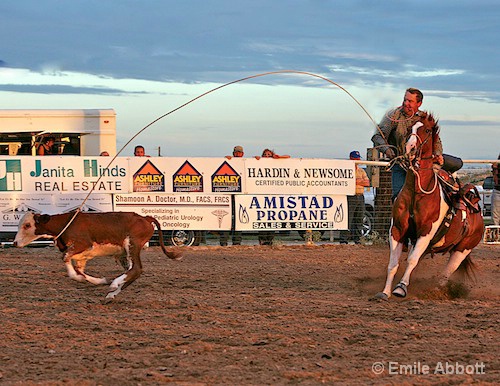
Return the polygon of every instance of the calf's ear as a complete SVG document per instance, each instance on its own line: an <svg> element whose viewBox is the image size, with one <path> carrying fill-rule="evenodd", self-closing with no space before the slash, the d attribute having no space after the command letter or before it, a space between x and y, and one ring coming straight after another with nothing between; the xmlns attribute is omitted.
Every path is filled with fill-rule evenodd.
<svg viewBox="0 0 500 386"><path fill-rule="evenodd" d="M45 224L49 221L50 217L50 215L44 214L42 215L38 214L34 216L35 219L35 223Z"/></svg>

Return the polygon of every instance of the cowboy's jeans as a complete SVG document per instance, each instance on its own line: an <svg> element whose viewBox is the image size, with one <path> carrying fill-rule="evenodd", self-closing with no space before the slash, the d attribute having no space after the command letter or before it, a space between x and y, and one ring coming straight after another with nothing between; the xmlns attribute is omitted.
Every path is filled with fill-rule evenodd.
<svg viewBox="0 0 500 386"><path fill-rule="evenodd" d="M493 189L492 196L492 215L493 225L500 225L500 191L495 189Z"/></svg>
<svg viewBox="0 0 500 386"><path fill-rule="evenodd" d="M349 230L340 231L340 238L341 242L346 242L350 239L356 242L359 242L362 235L363 219L365 207L365 202L363 194L358 194L360 195L347 196L348 206L348 226Z"/></svg>
<svg viewBox="0 0 500 386"><path fill-rule="evenodd" d="M397 196L401 190L404 185L406 177L406 172L400 165L396 163L393 167L392 169L392 173L391 177L392 181L392 201L394 202Z"/></svg>

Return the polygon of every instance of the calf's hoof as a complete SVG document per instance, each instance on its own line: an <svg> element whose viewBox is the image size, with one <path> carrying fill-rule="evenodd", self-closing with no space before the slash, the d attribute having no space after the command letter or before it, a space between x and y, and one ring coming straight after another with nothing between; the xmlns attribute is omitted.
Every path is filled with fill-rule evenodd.
<svg viewBox="0 0 500 386"><path fill-rule="evenodd" d="M407 286L403 283L399 283L394 289L392 292L392 293L394 296L403 298L407 296Z"/></svg>
<svg viewBox="0 0 500 386"><path fill-rule="evenodd" d="M181 248L175 247L177 248L171 248L167 250L167 257L169 257L171 259L177 260L181 260L183 257L183 251Z"/></svg>
<svg viewBox="0 0 500 386"><path fill-rule="evenodd" d="M102 302L102 304L107 304L111 303L119 292L120 291L116 292L118 291L116 290L108 292L108 293L105 298Z"/></svg>
<svg viewBox="0 0 500 386"><path fill-rule="evenodd" d="M388 301L389 298L388 295L382 292L378 292L378 293L368 300L375 301Z"/></svg>

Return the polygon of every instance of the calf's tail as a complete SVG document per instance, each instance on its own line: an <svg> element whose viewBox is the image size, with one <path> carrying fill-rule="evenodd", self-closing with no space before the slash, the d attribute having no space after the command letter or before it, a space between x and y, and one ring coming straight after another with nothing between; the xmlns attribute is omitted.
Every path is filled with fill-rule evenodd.
<svg viewBox="0 0 500 386"><path fill-rule="evenodd" d="M168 248L165 246L162 232L160 223L153 217L148 216L148 218L156 227L158 231L159 241L160 246L164 254L171 259L178 260L182 259L183 255L183 253L179 247L174 247Z"/></svg>

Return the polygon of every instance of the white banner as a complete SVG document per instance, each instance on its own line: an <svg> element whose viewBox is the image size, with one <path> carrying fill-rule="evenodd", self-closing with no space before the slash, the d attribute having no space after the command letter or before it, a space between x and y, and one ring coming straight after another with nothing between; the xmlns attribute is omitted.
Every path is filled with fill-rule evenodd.
<svg viewBox="0 0 500 386"><path fill-rule="evenodd" d="M235 195L235 230L308 230L343 230L348 229L348 209L346 196L308 195Z"/></svg>
<svg viewBox="0 0 500 386"><path fill-rule="evenodd" d="M56 214L69 212L79 208L86 196L82 194L51 195L49 194L34 195L20 194L13 194L11 195L0 195L0 211L1 215L0 228L0 232L17 232L19 221L27 211L46 214ZM107 212L112 211L112 201L111 194L92 194L81 209L85 212Z"/></svg>
<svg viewBox="0 0 500 386"><path fill-rule="evenodd" d="M74 194L72 193L83 194L89 193L93 188L93 193L129 192L129 173L128 160L124 158L117 158L110 167L106 168L111 159L110 157L43 156L37 157L24 156L24 157L0 159L0 192L5 193L17 192L41 194Z"/></svg>
<svg viewBox="0 0 500 386"><path fill-rule="evenodd" d="M244 171L244 163L241 158L229 160L224 158L186 158L138 157L129 159L132 178L132 192L154 192L177 193L240 193L242 189L242 175Z"/></svg>
<svg viewBox="0 0 500 386"><path fill-rule="evenodd" d="M202 158L148 157L116 158L108 168L111 157L92 157L58 156L33 157L32 156L0 158L0 193L20 192L42 194L47 193L56 194L89 193L93 188L95 193L145 193L149 192L166 193L251 194L307 194L352 195L355 191L355 165L353 161L345 160L307 159L231 158Z"/></svg>
<svg viewBox="0 0 500 386"><path fill-rule="evenodd" d="M283 159L261 158L259 159L249 159L245 160L244 192L250 194L306 194L351 195L355 194L355 161L345 160L307 159Z"/></svg>
<svg viewBox="0 0 500 386"><path fill-rule="evenodd" d="M162 229L167 230L181 229L190 230L231 230L231 212L232 208L230 195L218 195L196 194L192 193L186 194L142 193L133 193L131 194L117 194L113 195L114 211L128 211L135 212L144 216L151 216L155 218L160 222Z"/></svg>
<svg viewBox="0 0 500 386"><path fill-rule="evenodd" d="M108 210L109 200L113 203L112 209L116 211L133 211L143 215L151 215L159 219L162 229L217 230L231 230L231 195L237 198L236 214L236 230L277 229L347 229L347 209L346 196L355 193L355 162L348 160L309 159L230 158L128 157L117 157L108 168L111 157L45 156L0 157L0 200L6 213L3 227L17 227L14 214L19 211L16 207L23 204L29 209L50 214L63 212L78 207L89 192L94 188L88 203L100 201L99 194L114 194L114 198L107 197L108 203L97 207L96 211ZM20 195L24 196L20 202L14 200ZM279 200L286 199L286 203Z"/></svg>

